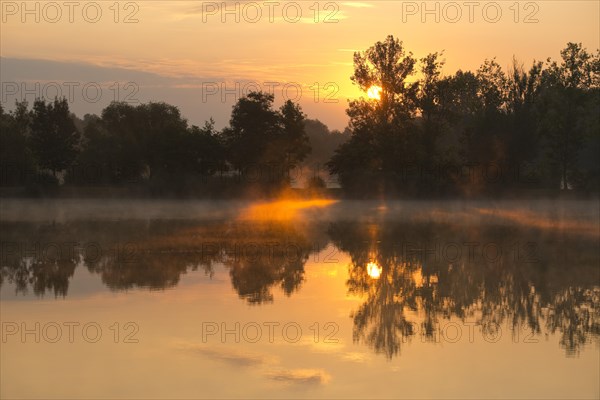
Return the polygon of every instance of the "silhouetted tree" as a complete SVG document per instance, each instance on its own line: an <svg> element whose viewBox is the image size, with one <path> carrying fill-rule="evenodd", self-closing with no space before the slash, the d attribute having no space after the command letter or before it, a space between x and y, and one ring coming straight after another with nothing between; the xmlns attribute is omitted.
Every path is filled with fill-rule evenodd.
<svg viewBox="0 0 600 400"><path fill-rule="evenodd" d="M37 163L40 168L50 170L56 176L57 172L67 169L73 162L77 156L79 149L78 145L80 135L76 128L72 118L66 98L61 98L48 103L44 100L40 99L35 100L31 116L31 131L30 136L31 148L36 158Z"/></svg>
<svg viewBox="0 0 600 400"><path fill-rule="evenodd" d="M543 63L535 61L527 72L514 58L512 70L508 76L506 105L508 117L508 127L503 140L503 146L505 153L505 171L512 166L519 166L524 183L533 184L538 180L540 176L530 176L528 180L526 174L533 174L534 164L540 156L540 143L538 123L535 106L540 91ZM527 165L532 170L528 172Z"/></svg>
<svg viewBox="0 0 600 400"><path fill-rule="evenodd" d="M188 162L187 171L200 174L202 176L210 176L219 171L223 171L226 169L225 160L225 150L220 140L219 132L215 129L213 120L211 119L201 128L194 125L189 129L189 133L185 136L186 146L189 153L185 158Z"/></svg>
<svg viewBox="0 0 600 400"><path fill-rule="evenodd" d="M364 53L356 52L354 56L354 75L350 78L364 93L374 86L380 86L380 100L361 98L350 102L347 113L350 118L349 126L353 134L349 141L340 146L328 164L330 174L337 174L343 186L354 191L373 192L381 193L391 182L393 190L397 183L402 163L413 162L417 138L410 128L417 113L417 102L418 82L408 83L406 79L413 75L416 61L411 54L405 52L402 42L389 35L384 42L378 42Z"/></svg>
<svg viewBox="0 0 600 400"><path fill-rule="evenodd" d="M29 127L29 115L27 102L16 102L15 109L11 113L6 113L0 104L0 186L10 186L23 185L28 183L35 172L35 167L33 158L28 146L27 140Z"/></svg>
<svg viewBox="0 0 600 400"><path fill-rule="evenodd" d="M268 143L276 134L278 118L277 113L271 108L275 96L260 92L251 92L245 97L240 98L233 108L229 127L222 132L227 149L228 159L235 169L240 170L247 166L261 162Z"/></svg>
<svg viewBox="0 0 600 400"><path fill-rule="evenodd" d="M291 168L305 159L311 150L310 142L305 130L305 120L306 116L302 111L300 106L289 100L284 103L279 112L281 128L278 139L272 143L276 145L273 151L277 154L272 158L280 158L280 162Z"/></svg>
<svg viewBox="0 0 600 400"><path fill-rule="evenodd" d="M139 182L145 169L143 138L141 130L141 117L134 106L123 102L113 102L103 110L100 117L93 115L86 115L84 119L83 150L77 161L79 174L72 175L70 180L75 183L108 184ZM90 171L92 182L83 171Z"/></svg>
<svg viewBox="0 0 600 400"><path fill-rule="evenodd" d="M582 171L579 165L579 159L586 142L597 148L599 135L598 111L600 88L597 83L600 78L598 55L594 56L588 53L580 44L568 43L566 48L561 51L562 62L559 64L555 61L548 60L547 67L543 72L541 93L537 106L540 119L540 127L550 179L562 189L568 189L572 184L581 185ZM599 170L596 163L595 171Z"/></svg>
<svg viewBox="0 0 600 400"><path fill-rule="evenodd" d="M330 173L337 174L343 187L351 193L373 195L404 193L413 195L454 193L477 194L510 193L512 189L546 186L553 189L571 187L599 191L600 165L593 155L600 151L600 88L600 56L590 54L579 44L569 43L561 53L562 64L534 62L527 72L515 60L509 74L505 73L495 59L488 59L474 72L458 70L454 75L442 76L440 53L433 53L421 59L422 78L418 82L406 83L406 79L413 74L416 63L410 53L406 55L401 42L390 36L383 42L378 42L364 53L356 53L354 57L355 72L352 79L364 91L373 86L382 86L381 99L361 99L351 102L347 112L350 117L351 139L338 148L328 164Z"/></svg>
<svg viewBox="0 0 600 400"><path fill-rule="evenodd" d="M35 178L58 184L59 172L66 170L65 182L79 185L89 183L118 184L141 183L152 192L182 192L219 171L234 170L225 180L235 180L245 174L264 188L275 189L290 182L291 168L319 167L326 157L328 173L337 175L343 188L353 195L377 196L400 194L423 196L437 196L445 194L495 194L535 187L554 190L600 191L600 164L597 159L600 144L600 51L592 55L578 43L569 43L561 52L561 61L534 62L527 71L515 61L506 73L495 59L488 59L474 72L458 70L454 75L442 75L442 52L431 53L417 61L398 39L390 36L364 51L354 53L354 73L350 79L364 92L379 86L381 98L360 98L350 102L347 110L349 125L343 134L331 133L321 122L308 120L298 104L288 100L277 110L272 93L252 92L239 99L233 108L229 127L218 133L210 120L204 127L190 126L177 107L163 102L152 102L135 106L113 101L99 116L86 115L82 121L70 113L66 99L36 100L30 112L26 102L17 103L14 111L7 113L0 108L2 185L28 185ZM498 174L491 182L488 175L490 165ZM418 70L422 75L417 81L413 77Z"/></svg>
<svg viewBox="0 0 600 400"><path fill-rule="evenodd" d="M289 170L304 159L310 151L310 145L305 131L304 122L305 116L298 105L288 100L278 111L273 108L274 95L262 92L251 92L247 96L240 98L233 108L229 127L223 130L222 135L227 153L227 159L234 169L241 173L248 169L267 167L270 171L280 171L266 176L261 176L262 183L277 184L287 180Z"/></svg>
<svg viewBox="0 0 600 400"><path fill-rule="evenodd" d="M211 175L224 168L224 152L212 120L206 123L204 127L189 126L176 107L165 103L151 103L135 106L125 103L113 102L103 110L101 117L90 115L84 116L84 148L78 160L80 170L87 171L97 179L94 183L129 183L149 180L154 187L166 189L183 184L188 178ZM73 183L84 183L87 176L71 176Z"/></svg>

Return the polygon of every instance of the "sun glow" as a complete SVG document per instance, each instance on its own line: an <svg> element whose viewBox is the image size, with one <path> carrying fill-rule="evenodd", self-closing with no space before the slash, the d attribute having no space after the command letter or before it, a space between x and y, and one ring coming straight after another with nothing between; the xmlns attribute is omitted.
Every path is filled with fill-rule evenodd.
<svg viewBox="0 0 600 400"><path fill-rule="evenodd" d="M374 86L369 87L369 88L367 91L367 95L370 99L379 100L381 99L381 94L382 88L379 86L374 85Z"/></svg>
<svg viewBox="0 0 600 400"><path fill-rule="evenodd" d="M337 200L325 199L284 199L273 201L254 204L242 211L241 219L260 220L290 220L299 217L300 213L312 209L320 209L325 208L337 202Z"/></svg>
<svg viewBox="0 0 600 400"><path fill-rule="evenodd" d="M378 279L380 277L382 270L382 268L374 262L369 262L367 265L367 272L370 277L374 279Z"/></svg>

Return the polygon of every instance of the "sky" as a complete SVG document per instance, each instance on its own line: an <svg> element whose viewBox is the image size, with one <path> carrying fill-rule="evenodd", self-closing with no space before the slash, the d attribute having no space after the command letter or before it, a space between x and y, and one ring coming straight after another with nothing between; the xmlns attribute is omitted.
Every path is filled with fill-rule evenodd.
<svg viewBox="0 0 600 400"><path fill-rule="evenodd" d="M568 41L578 42L594 53L600 46L600 1L479 2L311 1L204 2L198 1L73 2L19 2L2 0L1 5L0 47L2 92L0 100L3 107L11 110L16 99L32 101L37 96L52 98L57 94L66 96L75 114L98 113L112 100L135 102L164 101L178 106L191 123L201 125L212 116L219 128L227 125L232 106L238 97L251 90L260 89L274 93L276 105L288 99L299 102L308 117L319 119L333 129L344 129L348 120L345 111L348 100L363 95L351 81L353 51L362 51L391 34L403 41L405 48L419 58L436 51L444 51L444 73L450 74L459 69L474 70L487 58L495 57L507 69L515 57L527 67L534 60L557 59Z"/></svg>

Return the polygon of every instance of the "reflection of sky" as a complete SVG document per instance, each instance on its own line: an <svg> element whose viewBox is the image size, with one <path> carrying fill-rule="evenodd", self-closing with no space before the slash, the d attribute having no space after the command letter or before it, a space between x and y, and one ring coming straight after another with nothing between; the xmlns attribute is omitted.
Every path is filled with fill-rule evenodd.
<svg viewBox="0 0 600 400"><path fill-rule="evenodd" d="M51 295L41 299L29 296L27 301L6 301L9 286L3 286L2 321L35 322L97 322L103 329L103 336L97 344L86 343L76 329L74 343L69 345L66 336L56 344L34 343L32 336L25 345L11 337L2 346L2 368L2 396L85 397L92 393L97 397L189 398L206 397L325 397L329 398L376 397L492 397L598 397L598 351L590 348L577 358L566 358L555 337L537 337L538 343L526 343L525 331L515 340L502 325L504 333L497 343L487 343L476 327L470 344L468 327L454 319L442 322L449 339L427 344L418 335L402 346L401 355L390 361L361 344L353 343L351 311L356 309L362 299L346 294L348 256L338 252L338 263L314 262L323 259L332 249L323 249L317 258L310 257L306 265L306 279L302 287L289 298L274 288L275 302L261 306L250 306L233 291L227 270L219 265L212 279L201 271L187 272L175 288L157 291L137 290L110 292L83 268L77 268L67 297L56 300ZM216 334L202 341L202 322L226 323L232 329L235 322L245 323L295 322L304 330L298 343L287 343L276 327L273 343L269 343L266 329L257 343L236 342L231 334L223 344ZM138 343L115 343L109 326L118 321L121 327L129 321L139 324ZM324 343L323 325L332 321L339 326L338 343ZM321 329L318 343L314 342L312 326L316 321ZM460 326L462 337L454 343L455 327Z"/></svg>
<svg viewBox="0 0 600 400"><path fill-rule="evenodd" d="M349 202L314 208L301 215L306 220L327 221L339 217L364 221L355 225L376 248L357 246L373 264L370 275L368 263L358 265L355 272L368 274L369 290L362 296L349 294L351 255L330 246L308 256L302 285L288 296L280 289L278 280L270 288L274 301L252 306L234 290L230 268L217 263L211 277L202 270L173 271L180 277L176 285L158 291L139 288L111 291L101 279L101 274L88 272L87 267L79 264L69 282L68 296L55 298L51 289L42 297L36 297L30 287L28 295L16 294L14 286L5 281L0 289L2 322L25 322L30 329L35 324L78 322L74 343L68 343L66 326L58 343L34 343L30 334L26 343L20 343L18 335L8 337L1 350L0 397L46 397L69 398L102 397L173 398L224 397L419 398L543 397L566 398L598 398L598 346L586 344L575 357L566 357L558 335L531 335L524 327L514 337L506 321L500 325L501 335L496 343L487 342L480 328L471 324L479 315L467 317L465 324L453 316L449 320L439 316L435 342L427 341L418 333L401 344L399 354L391 359L375 352L363 339L355 343L353 314L372 296L392 284L390 264L377 255L377 246L386 239L385 222L433 220L469 229L494 220L510 227L526 225L541 232L574 235L585 247L590 243L589 225L598 224L598 210L575 203L557 211L557 203L539 202L530 207L508 202L501 211L492 203L448 202L441 204L392 202L386 204ZM86 221L92 217L112 221L120 214L140 219L186 220L186 213L200 220L212 216L238 215L260 219L271 212L268 204L239 208L237 203L214 204L198 202L146 202L126 204L106 202L48 202L32 211L27 204L4 200L0 209L2 220L59 221ZM203 342L203 323L217 323L233 329L235 323L262 325L262 337L256 343L236 342L231 334L223 344L218 333ZM181 231L140 237L151 248L193 245L195 238L190 233L209 234L212 228L195 222ZM230 233L229 239L239 242L248 231L252 240L273 240L277 235L312 232L296 219L292 229L268 233L253 226ZM398 264L406 289L425 287L425 276L420 266L409 269ZM80 333L81 324L97 322L104 331L99 343L86 343ZM285 341L280 328L287 323L297 323L303 332L295 344ZM582 273L598 254L587 248L575 268ZM123 343L127 322L138 324L137 343ZM404 314L409 322L419 323L424 316L405 307ZM274 343L269 343L266 324L279 323L274 332ZM119 343L115 343L111 327L119 322ZM324 341L332 326L339 328L332 337L338 341ZM147 265L151 274L161 270L160 265ZM375 314L377 323L385 324L386 315ZM111 236L115 225L101 225ZM573 255L577 249L563 249L560 254ZM437 275L427 275L431 284L439 281ZM381 277L373 279L376 268ZM313 337L318 326L318 341ZM516 217L527 216L526 222Z"/></svg>

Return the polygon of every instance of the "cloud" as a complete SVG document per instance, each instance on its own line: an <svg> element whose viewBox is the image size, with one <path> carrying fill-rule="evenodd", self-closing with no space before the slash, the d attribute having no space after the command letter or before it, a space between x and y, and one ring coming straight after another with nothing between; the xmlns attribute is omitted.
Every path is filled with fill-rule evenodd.
<svg viewBox="0 0 600 400"><path fill-rule="evenodd" d="M324 17L328 23L334 23L349 17L332 2L333 7L321 8L318 13L313 8L313 3L303 2L273 3L250 0L229 1L203 2L199 5L193 5L184 9L178 9L173 15L174 20L181 20L191 17L202 17L202 21L206 23L242 23L293 24L297 23L312 24L324 23ZM369 4L357 2L341 3L350 7L358 8L373 7Z"/></svg>
<svg viewBox="0 0 600 400"><path fill-rule="evenodd" d="M2 81L12 80L27 81L59 81L80 82L133 81L139 83L167 84L170 80L166 77L155 73L142 71L131 68L116 66L111 67L92 63L36 59L29 59L9 58L1 57L2 69ZM113 61L112 65L116 65Z"/></svg>
<svg viewBox="0 0 600 400"><path fill-rule="evenodd" d="M292 384L303 384L314 385L325 384L329 382L332 377L324 371L316 369L288 369L286 370L271 371L264 374L269 378L276 381Z"/></svg>
<svg viewBox="0 0 600 400"><path fill-rule="evenodd" d="M240 367L262 366L272 364L277 361L275 358L256 353L251 353L228 348L210 347L203 345L188 343L181 343L176 345L177 349L192 355L200 355L212 359L212 360L224 362L228 364Z"/></svg>
<svg viewBox="0 0 600 400"><path fill-rule="evenodd" d="M258 368L263 371L263 376L269 379L286 384L303 385L319 385L328 383L331 379L331 375L321 369L272 369L278 366L280 361L277 357L256 353L249 352L231 348L184 342L176 342L173 346L178 350L188 355L205 357L212 360L226 363L235 367L248 368Z"/></svg>
<svg viewBox="0 0 600 400"><path fill-rule="evenodd" d="M368 354L363 353L355 352L346 352L342 357L343 359L354 362L359 362L359 363L367 361L369 358Z"/></svg>
<svg viewBox="0 0 600 400"><path fill-rule="evenodd" d="M287 62L280 65L260 65L260 59L248 59L238 63L232 59L222 59L205 62L189 60L131 60L119 59L111 60L98 56L75 61L67 59L55 60L0 57L0 79L4 85L16 86L17 92L10 92L3 87L1 101L6 110L11 110L16 101L27 100L31 103L35 97L69 96L70 110L80 117L86 114L98 114L113 100L125 101L135 104L153 101L163 101L178 106L183 114L192 123L200 126L213 117L219 130L228 124L232 107L237 98L254 87L267 91L274 91L276 104L287 96L295 96L295 88L300 85L302 92L299 102L305 106L311 118L318 118L333 128L343 129L348 122L342 105L332 113L330 105L314 102L313 82L302 75L309 70L339 70L339 66L331 62L304 62L293 65ZM85 94L96 95L95 90L85 91L89 85L100 86L97 99L88 102ZM340 90L335 96L341 100L344 93ZM322 95L333 93L322 89ZM294 84L288 90L286 84Z"/></svg>

